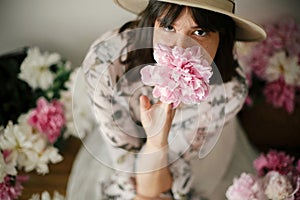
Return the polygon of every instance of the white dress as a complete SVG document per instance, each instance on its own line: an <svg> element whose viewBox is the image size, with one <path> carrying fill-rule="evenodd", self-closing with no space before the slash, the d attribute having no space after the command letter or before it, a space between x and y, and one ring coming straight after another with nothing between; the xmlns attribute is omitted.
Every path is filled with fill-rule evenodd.
<svg viewBox="0 0 300 200"><path fill-rule="evenodd" d="M92 199L112 199L129 200L135 197L134 175L136 171L135 162L137 156L141 156L140 151L143 147L145 135L139 121L139 96L143 94L151 97L152 88L142 85L139 76L140 67L125 73L125 66L121 65L118 59L122 54L128 38L114 32L109 32L94 42L89 51L82 65L82 70L85 76L93 113L99 125L93 132L87 135L73 165L67 189L67 199L73 200ZM184 105L178 108L174 118L169 136L169 165L173 178L173 184L171 190L164 195L170 195L175 199L200 199L205 198L215 200L225 200L225 192L228 186L232 183L232 179L243 171L252 172L252 161L258 154L248 142L242 129L237 120L236 115L242 106L247 94L247 89L242 71L237 67L237 76L230 81L220 85L211 85L210 98L206 101L194 106L188 106ZM153 159L155 155L148 158Z"/></svg>

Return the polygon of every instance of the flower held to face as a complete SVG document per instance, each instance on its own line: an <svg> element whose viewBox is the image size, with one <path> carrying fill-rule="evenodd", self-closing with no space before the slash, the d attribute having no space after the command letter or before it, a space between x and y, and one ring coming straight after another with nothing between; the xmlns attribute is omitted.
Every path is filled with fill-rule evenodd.
<svg viewBox="0 0 300 200"><path fill-rule="evenodd" d="M163 103L172 103L175 109L181 102L185 104L195 104L200 102L208 96L209 90L209 80L212 75L212 69L209 63L205 58L203 51L200 47L196 46L184 49L180 47L171 48L162 44L158 44L154 49L154 58L158 64L154 65L149 65L141 69L142 80L145 85L154 86L153 92L153 96L160 99Z"/></svg>

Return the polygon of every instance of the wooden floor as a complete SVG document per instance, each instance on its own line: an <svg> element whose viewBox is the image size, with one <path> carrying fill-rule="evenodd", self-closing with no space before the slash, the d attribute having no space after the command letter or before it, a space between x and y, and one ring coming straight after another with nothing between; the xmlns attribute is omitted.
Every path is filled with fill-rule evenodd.
<svg viewBox="0 0 300 200"><path fill-rule="evenodd" d="M66 142L61 153L64 158L61 162L57 164L53 164L49 166L50 170L49 174L43 176L39 175L35 172L27 173L31 178L24 184L24 188L23 193L20 200L27 200L33 195L31 194L37 193L41 194L42 192L46 190L50 193L51 197L53 196L53 191L57 191L65 196L68 179L72 166L73 162L78 151L81 145L81 140L74 138L68 138Z"/></svg>

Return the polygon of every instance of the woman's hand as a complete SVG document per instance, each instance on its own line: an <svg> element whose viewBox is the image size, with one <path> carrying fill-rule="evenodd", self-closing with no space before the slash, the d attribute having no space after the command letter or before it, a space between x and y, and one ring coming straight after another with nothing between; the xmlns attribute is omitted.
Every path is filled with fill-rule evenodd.
<svg viewBox="0 0 300 200"><path fill-rule="evenodd" d="M173 119L175 114L175 109L172 109L172 108L171 104L167 104L160 102L157 103L153 105L152 106L147 96L141 96L140 99L140 107L141 121L142 123L147 136L147 144L152 147L156 149L158 149L163 147L167 145L168 141L168 137L172 122Z"/></svg>
<svg viewBox="0 0 300 200"><path fill-rule="evenodd" d="M140 96L140 105L141 121L147 135L147 141L140 156L137 158L136 165L137 173L136 177L137 189L137 199L143 199L138 197L142 196L146 198L161 199L157 197L162 193L167 191L171 188L172 184L172 176L168 166L168 137L174 115L175 115L175 110L173 110L171 105L166 104L159 102L153 105L152 106L147 96Z"/></svg>

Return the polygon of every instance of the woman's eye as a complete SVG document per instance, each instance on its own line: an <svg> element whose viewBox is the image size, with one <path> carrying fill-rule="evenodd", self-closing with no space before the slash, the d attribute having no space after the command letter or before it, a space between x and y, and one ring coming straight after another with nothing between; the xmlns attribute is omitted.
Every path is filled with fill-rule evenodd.
<svg viewBox="0 0 300 200"><path fill-rule="evenodd" d="M202 37L207 35L208 32L207 32L203 30L196 30L194 33L195 35L200 36Z"/></svg>
<svg viewBox="0 0 300 200"><path fill-rule="evenodd" d="M163 26L164 30L171 32L175 31L174 27L170 25L168 26Z"/></svg>

